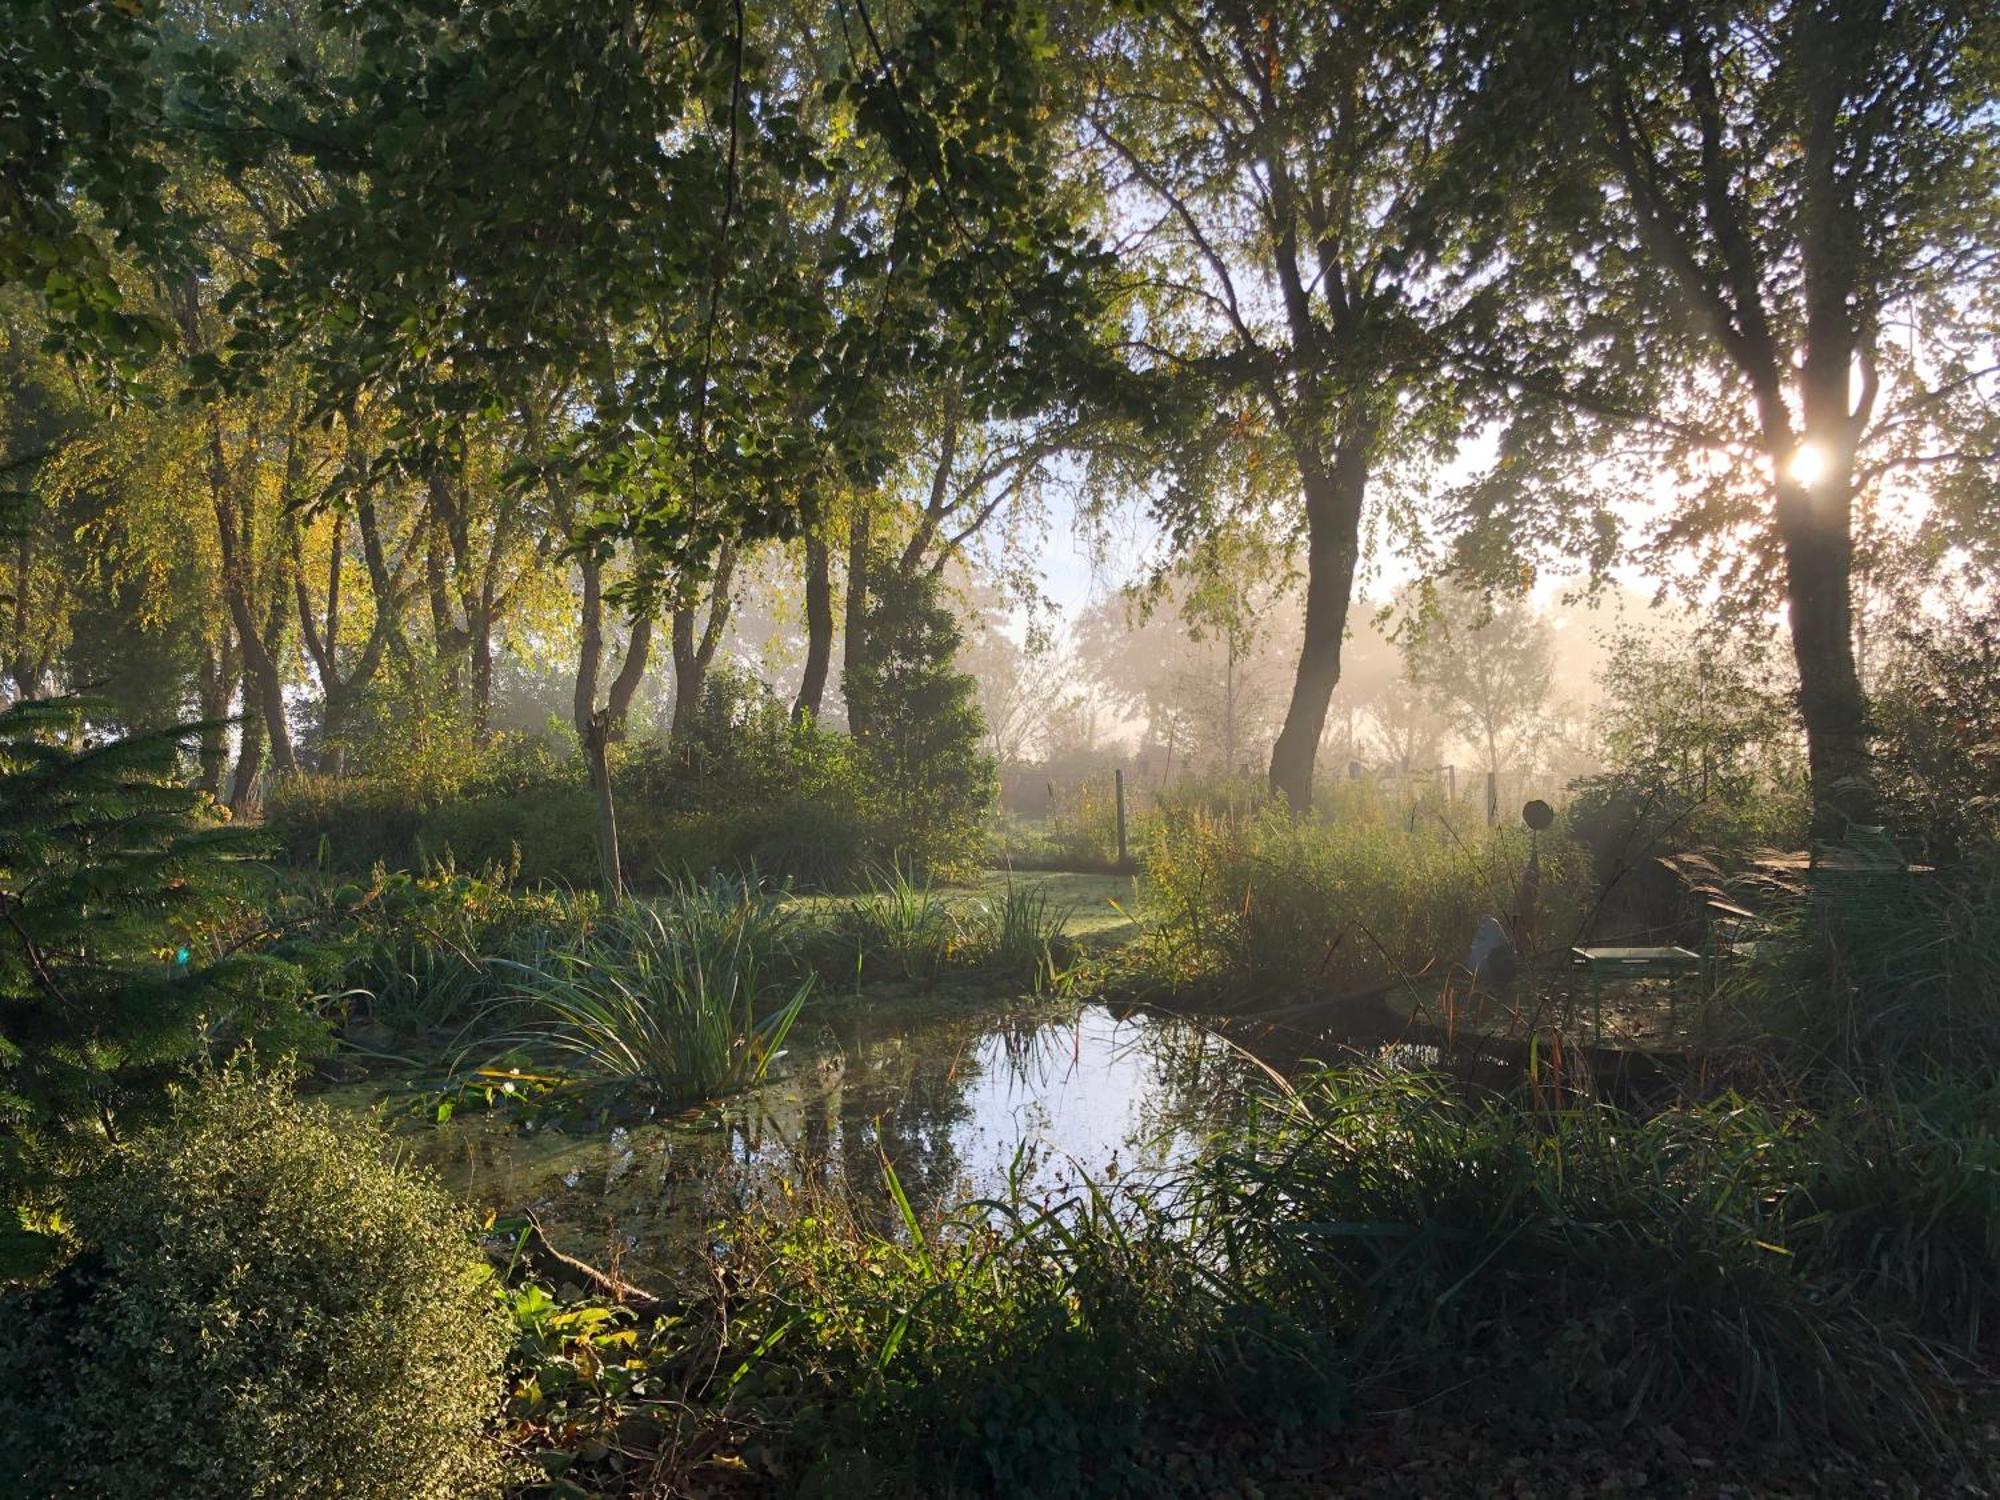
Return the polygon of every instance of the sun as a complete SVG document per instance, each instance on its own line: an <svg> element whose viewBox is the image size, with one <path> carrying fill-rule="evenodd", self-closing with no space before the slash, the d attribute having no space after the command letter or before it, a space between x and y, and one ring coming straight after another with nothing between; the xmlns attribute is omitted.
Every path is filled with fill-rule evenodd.
<svg viewBox="0 0 2000 1500"><path fill-rule="evenodd" d="M1820 448L1811 442L1801 443L1793 454L1787 467L1788 476L1801 486L1811 487L1824 475L1826 468L1825 456Z"/></svg>

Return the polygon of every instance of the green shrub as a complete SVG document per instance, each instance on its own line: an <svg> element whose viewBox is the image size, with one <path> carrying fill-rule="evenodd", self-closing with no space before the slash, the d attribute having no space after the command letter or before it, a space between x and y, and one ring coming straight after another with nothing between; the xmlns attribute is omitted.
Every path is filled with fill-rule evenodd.
<svg viewBox="0 0 2000 1500"><path fill-rule="evenodd" d="M2000 1348L2000 1088L1978 1091L1944 1086L1906 1097L1888 1094L1831 1105L1800 1197L1812 1211L1801 1216L1793 1241L1810 1262L1846 1279L1857 1299L1949 1346L1990 1356Z"/></svg>
<svg viewBox="0 0 2000 1500"><path fill-rule="evenodd" d="M1920 612L1892 633L1893 650L1870 710L1876 737L1877 774L1889 823L1919 856L1949 866L2000 840L2000 624L1958 601L1939 617Z"/></svg>
<svg viewBox="0 0 2000 1500"><path fill-rule="evenodd" d="M374 1134L291 1098L286 1084L223 1074L177 1099L171 1123L121 1149L110 1172L76 1188L72 1214L84 1252L47 1287L9 1296L0 1323L0 1488L10 1495L155 1497L351 1495L360 1500L485 1495L498 1489L498 1463L486 1428L501 1399L502 1320L465 1218L434 1186L386 1163Z"/></svg>

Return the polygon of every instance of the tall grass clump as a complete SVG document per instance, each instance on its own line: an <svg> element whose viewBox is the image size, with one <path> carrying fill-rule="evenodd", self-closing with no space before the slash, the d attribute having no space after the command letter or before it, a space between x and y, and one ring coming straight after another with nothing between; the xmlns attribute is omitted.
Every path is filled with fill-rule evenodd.
<svg viewBox="0 0 2000 1500"><path fill-rule="evenodd" d="M734 1310L738 1342L753 1350L745 1391L773 1388L808 1417L793 1437L857 1493L1149 1493L1149 1454L1223 1429L1251 1444L1412 1408L1539 1425L1569 1421L1885 1451L1925 1464L1952 1450L1958 1394L1946 1371L1992 1348L2000 1226L1993 1096L1919 1101L1902 1110L1868 1099L1823 1114L1729 1097L1638 1117L1598 1104L1550 1111L1427 1076L1353 1068L1318 1073L1266 1101L1175 1175L1036 1203L1021 1188L924 1222L887 1169L896 1222L886 1231L841 1200L805 1199L798 1217L747 1227L730 1252L745 1294Z"/></svg>
<svg viewBox="0 0 2000 1500"><path fill-rule="evenodd" d="M1016 883L1011 877L1002 890L982 903L984 957L992 969L1031 985L1037 992L1055 983L1062 973L1070 945L1065 933L1077 906L1052 899L1045 882Z"/></svg>
<svg viewBox="0 0 2000 1500"><path fill-rule="evenodd" d="M1312 1335L1217 1299L1167 1218L1088 1190L1053 1208L1032 1204L1018 1182L1000 1199L923 1222L885 1161L885 1189L897 1208L897 1228L881 1233L842 1199L817 1198L795 1219L749 1226L732 1254L751 1291L738 1310L737 1342L758 1350L785 1392L805 1389L791 1440L811 1456L825 1493L1081 1496L1154 1492L1158 1477L1145 1472L1146 1452L1161 1424L1338 1422L1344 1406L1330 1349Z"/></svg>
<svg viewBox="0 0 2000 1500"><path fill-rule="evenodd" d="M1570 942L1583 905L1583 862L1563 840L1544 839L1538 899L1533 913L1518 913L1521 876L1529 854L1526 834L1517 830L1462 831L1434 814L1399 823L1303 820L1268 802L1248 811L1213 812L1184 802L1163 807L1147 859L1156 961L1175 979L1223 978L1254 992L1312 988L1348 989L1390 981L1463 956L1481 916L1526 917L1543 946Z"/></svg>
<svg viewBox="0 0 2000 1500"><path fill-rule="evenodd" d="M755 879L715 877L703 883L684 883L656 902L630 905L606 920L584 944L534 964L510 963L521 989L506 1005L515 1023L500 1042L545 1057L586 1086L635 1090L660 1105L692 1102L755 1083L779 1053L812 988L812 978L791 979L791 932L782 894L764 890Z"/></svg>
<svg viewBox="0 0 2000 1500"><path fill-rule="evenodd" d="M1989 1360L2000 1350L2000 1088L1975 1089L1943 1082L1908 1093L1887 1090L1829 1105L1803 1193L1814 1211L1801 1219L1792 1242L1815 1263L1839 1269L1855 1298L1945 1346Z"/></svg>
<svg viewBox="0 0 2000 1500"><path fill-rule="evenodd" d="M1989 849L1982 858L1930 874L1864 876L1782 900L1764 896L1766 920L1748 957L1725 969L1710 1011L1721 1041L1780 1047L1801 1072L1827 1074L1838 1084L1952 1077L1988 1087L2000 1078L2000 853Z"/></svg>
<svg viewBox="0 0 2000 1500"><path fill-rule="evenodd" d="M1880 1222L1854 1171L1862 1142L1837 1125L1732 1099L1637 1119L1599 1105L1546 1114L1454 1092L1438 1081L1345 1071L1316 1077L1199 1172L1191 1188L1199 1249L1235 1296L1338 1331L1360 1401L1391 1408L1457 1391L1480 1403L1524 1404L1545 1415L1626 1418L1721 1417L1743 1431L1775 1436L1842 1431L1870 1441L1931 1440L1941 1430L1929 1354L1915 1323L1921 1309L1888 1282L1920 1268L1917 1229L1934 1218L1921 1191ZM1937 1255L1964 1273L1991 1242L1995 1196L1988 1184L1974 1224Z"/></svg>
<svg viewBox="0 0 2000 1500"><path fill-rule="evenodd" d="M899 865L875 873L868 893L851 901L837 916L834 927L850 946L858 972L922 981L934 980L953 959L968 948L971 938L958 904L937 885Z"/></svg>

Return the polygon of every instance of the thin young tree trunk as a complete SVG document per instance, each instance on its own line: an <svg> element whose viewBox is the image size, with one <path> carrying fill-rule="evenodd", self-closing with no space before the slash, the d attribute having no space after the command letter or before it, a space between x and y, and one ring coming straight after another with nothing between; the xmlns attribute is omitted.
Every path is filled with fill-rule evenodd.
<svg viewBox="0 0 2000 1500"><path fill-rule="evenodd" d="M599 849L605 896L614 905L623 899L623 883L615 803L608 757L609 745L621 735L630 705L643 678L650 650L652 617L641 614L632 624L624 662L612 684L603 708L595 703L603 655L602 559L587 551L578 558L582 581L580 648L573 697L573 719L580 738L597 807Z"/></svg>
<svg viewBox="0 0 2000 1500"><path fill-rule="evenodd" d="M830 668L834 624L832 603L830 549L823 537L809 532L805 542L805 606L807 629L807 645L803 676L792 714L795 721L816 720L820 713Z"/></svg>
<svg viewBox="0 0 2000 1500"><path fill-rule="evenodd" d="M200 717L203 723L198 753L199 774L198 789L212 798L220 800L227 759L226 731L221 721L227 718L230 694L224 663L213 645L204 641L197 669L197 692Z"/></svg>
<svg viewBox="0 0 2000 1500"><path fill-rule="evenodd" d="M868 573L871 542L871 523L866 507L857 509L850 525L848 548L843 651L843 681L851 683L867 661L866 614L869 583ZM858 720L852 694L848 692L847 712L850 732L858 734L865 728Z"/></svg>

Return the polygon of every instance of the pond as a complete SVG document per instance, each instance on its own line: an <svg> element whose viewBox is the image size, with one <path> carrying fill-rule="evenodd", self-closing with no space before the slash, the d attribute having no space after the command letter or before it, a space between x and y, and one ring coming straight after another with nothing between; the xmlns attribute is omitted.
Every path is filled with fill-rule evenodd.
<svg viewBox="0 0 2000 1500"><path fill-rule="evenodd" d="M655 1288L677 1285L700 1269L691 1252L717 1224L736 1214L761 1214L805 1186L847 1194L859 1212L886 1226L894 1219L880 1164L887 1158L920 1213L1006 1192L1011 1173L1031 1201L1057 1201L1089 1180L1123 1189L1185 1163L1239 1109L1259 1071L1226 1043L1185 1020L1088 1004L1058 1016L1045 1001L976 1006L935 999L924 1001L832 1001L801 1022L790 1049L763 1086L686 1115L599 1130L578 1125L525 1128L504 1112L462 1112L444 1126L421 1125L393 1091L381 1101L409 1155L434 1167L456 1193L504 1215L531 1208L564 1250Z"/></svg>

